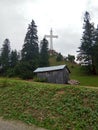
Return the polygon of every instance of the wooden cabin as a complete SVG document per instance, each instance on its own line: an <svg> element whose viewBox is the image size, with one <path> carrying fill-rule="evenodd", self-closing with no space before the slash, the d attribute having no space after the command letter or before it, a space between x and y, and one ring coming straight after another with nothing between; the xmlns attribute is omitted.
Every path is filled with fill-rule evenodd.
<svg viewBox="0 0 98 130"><path fill-rule="evenodd" d="M69 75L70 71L66 65L61 65L57 66L45 67L38 68L33 72L36 73L38 78L43 79L48 79L46 80L50 83L54 83L63 84L68 83L69 79Z"/></svg>

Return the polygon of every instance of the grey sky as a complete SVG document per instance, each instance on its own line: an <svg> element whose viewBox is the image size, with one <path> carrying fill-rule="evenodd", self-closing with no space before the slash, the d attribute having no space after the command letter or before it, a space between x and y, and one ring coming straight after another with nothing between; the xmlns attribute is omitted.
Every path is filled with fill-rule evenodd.
<svg viewBox="0 0 98 130"><path fill-rule="evenodd" d="M90 12L91 13L92 21L97 24L98 18L98 1L96 0L47 0L0 0L0 47L0 49L2 45L5 38L9 38L12 50L13 49L21 50L22 46L24 42L25 35L27 31L28 24L30 24L33 18L37 26L39 41L43 38L45 34L49 34L51 27L53 28L53 33L59 36L58 39L53 40L55 41L53 46L56 51L60 52L65 56L69 54L77 55L76 54L77 49L80 45L80 41L83 30L82 31L83 21L83 14L86 10Z"/></svg>

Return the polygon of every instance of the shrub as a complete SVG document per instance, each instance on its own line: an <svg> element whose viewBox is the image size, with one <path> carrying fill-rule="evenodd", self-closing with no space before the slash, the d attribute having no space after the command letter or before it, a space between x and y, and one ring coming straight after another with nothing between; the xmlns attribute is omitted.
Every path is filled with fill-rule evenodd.
<svg viewBox="0 0 98 130"><path fill-rule="evenodd" d="M27 62L20 62L20 64L19 62L15 68L15 75L16 75L23 79L29 79L33 78L33 68L31 64Z"/></svg>

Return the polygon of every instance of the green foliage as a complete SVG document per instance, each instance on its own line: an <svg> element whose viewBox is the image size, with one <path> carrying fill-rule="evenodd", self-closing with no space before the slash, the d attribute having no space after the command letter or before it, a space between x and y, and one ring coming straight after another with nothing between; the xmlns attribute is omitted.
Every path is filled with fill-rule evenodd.
<svg viewBox="0 0 98 130"><path fill-rule="evenodd" d="M50 84L30 82L17 80L7 80L7 83L10 83L11 85L4 89L0 88L0 116L1 116L8 119L20 120L27 123L31 125L32 124L43 127L47 129L54 130L69 130L67 129L73 130L71 129L80 130L90 130L88 129L97 130L98 128L98 89L92 88L77 87L61 85ZM4 79L0 79L0 83L2 83Z"/></svg>
<svg viewBox="0 0 98 130"><path fill-rule="evenodd" d="M6 76L9 77L15 77L16 76L15 72L15 68L9 68L6 73Z"/></svg>
<svg viewBox="0 0 98 130"><path fill-rule="evenodd" d="M32 65L28 62L21 62L17 64L14 70L16 76L18 76L23 79L28 79L33 78L33 65L31 66Z"/></svg>
<svg viewBox="0 0 98 130"><path fill-rule="evenodd" d="M60 52L57 56L56 61L58 61L58 62L63 60L63 57Z"/></svg>
<svg viewBox="0 0 98 130"><path fill-rule="evenodd" d="M22 60L26 62L29 62L27 61L32 62L34 63L32 64L36 63L34 64L38 64L39 58L39 53L38 42L37 29L37 25L36 27L35 23L33 19L31 23L29 26L25 37L24 44L22 50Z"/></svg>
<svg viewBox="0 0 98 130"><path fill-rule="evenodd" d="M10 67L13 68L17 65L19 56L18 55L16 49L14 52L12 49L10 56Z"/></svg>
<svg viewBox="0 0 98 130"><path fill-rule="evenodd" d="M94 39L95 35L95 31L94 24L92 23L90 23L90 16L89 12L85 12L84 19L84 24L83 28L84 30L81 41L81 46L79 48L79 52L80 52L78 56L78 59L84 61L84 64L86 62L89 64L87 65L92 65L90 71L91 69L91 73L96 74L96 68L94 58L94 51L95 41L94 43L95 37Z"/></svg>
<svg viewBox="0 0 98 130"><path fill-rule="evenodd" d="M39 66L44 67L49 66L49 59L48 46L48 42L45 38L41 41L40 46L41 44L40 48L41 46L40 51L40 61Z"/></svg>
<svg viewBox="0 0 98 130"><path fill-rule="evenodd" d="M65 59L72 63L76 62L75 61L75 56L73 55L68 54L68 57Z"/></svg>
<svg viewBox="0 0 98 130"><path fill-rule="evenodd" d="M90 86L94 87L92 86L98 87L98 76L94 75L96 76L90 74L89 70L86 68L84 67L86 66L82 66L82 67L78 65L75 65L74 63L74 68L71 67L71 64L68 65L68 66L71 72L70 77L70 79L75 79L79 81L80 83L80 85L84 86L88 86L92 87Z"/></svg>
<svg viewBox="0 0 98 130"><path fill-rule="evenodd" d="M1 72L5 73L9 67L10 65L10 43L9 39L5 39L4 42L4 43L1 50L1 56L0 60L1 58L1 63L2 69L3 71Z"/></svg>
<svg viewBox="0 0 98 130"><path fill-rule="evenodd" d="M91 66L82 66L80 67L81 71L81 74L87 75L91 75Z"/></svg>
<svg viewBox="0 0 98 130"><path fill-rule="evenodd" d="M94 52L94 58L95 66L98 74L98 25L97 28L95 31L95 44L93 48Z"/></svg>
<svg viewBox="0 0 98 130"><path fill-rule="evenodd" d="M5 39L3 46L1 50L0 63L0 74L3 76L10 76L8 77L18 76L24 79L31 78L32 78L33 74L33 70L35 70L39 65L39 53L38 42L37 29L37 25L36 27L35 23L33 19L32 21L28 28L27 33L25 37L24 44L21 52L22 56L20 59L20 63L18 63L19 57L19 56L16 50L14 51L12 50L11 52L10 48L10 44L9 39Z"/></svg>
<svg viewBox="0 0 98 130"><path fill-rule="evenodd" d="M39 53L38 42L37 29L37 25L36 27L35 23L33 19L32 21L28 28L27 33L25 37L24 43L21 53L22 51L22 62L17 65L16 70L17 71L18 71L19 78L20 77L23 79L28 79L33 77L33 71L38 67L39 63ZM21 70L18 69L22 68L21 69Z"/></svg>
<svg viewBox="0 0 98 130"><path fill-rule="evenodd" d="M10 77L15 76L14 69L14 68L17 64L19 59L19 56L16 50L14 52L13 50L11 51L10 47L10 43L9 39L5 39L3 46L1 49L0 64L0 75L3 76L9 76Z"/></svg>

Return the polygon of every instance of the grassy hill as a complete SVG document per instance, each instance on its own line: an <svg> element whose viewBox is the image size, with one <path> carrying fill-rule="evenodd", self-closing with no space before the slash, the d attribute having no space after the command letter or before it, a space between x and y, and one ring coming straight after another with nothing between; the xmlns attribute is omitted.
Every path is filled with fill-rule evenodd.
<svg viewBox="0 0 98 130"><path fill-rule="evenodd" d="M85 86L93 86L98 87L98 76L94 76L88 75L83 74L82 70L81 70L79 65L77 64L68 62L64 60L59 62L56 61L56 56L50 56L50 57L49 61L51 66L54 65L59 65L66 64L70 70L71 71L70 75L70 79L74 79L79 81L80 83L80 85Z"/></svg>
<svg viewBox="0 0 98 130"><path fill-rule="evenodd" d="M71 70L71 74L70 75L71 79L75 79L80 81L80 85L76 86L65 85L55 84L42 83L38 83L31 81L18 80L5 78L0 78L0 116L5 118L7 119L16 120L20 120L31 125L34 124L38 126L40 126L50 130L98 130L98 76L87 76L81 73L80 66L74 63L66 62L64 60L60 62L56 62L56 57L51 55L50 60L50 65L57 65L66 64L69 68Z"/></svg>
<svg viewBox="0 0 98 130"><path fill-rule="evenodd" d="M98 130L98 89L96 88L79 87L53 84L38 83L25 81L10 79L6 79L2 78L1 80L0 78L0 116L1 116L8 119L20 120L27 123L32 125L33 124L46 128L50 130Z"/></svg>

